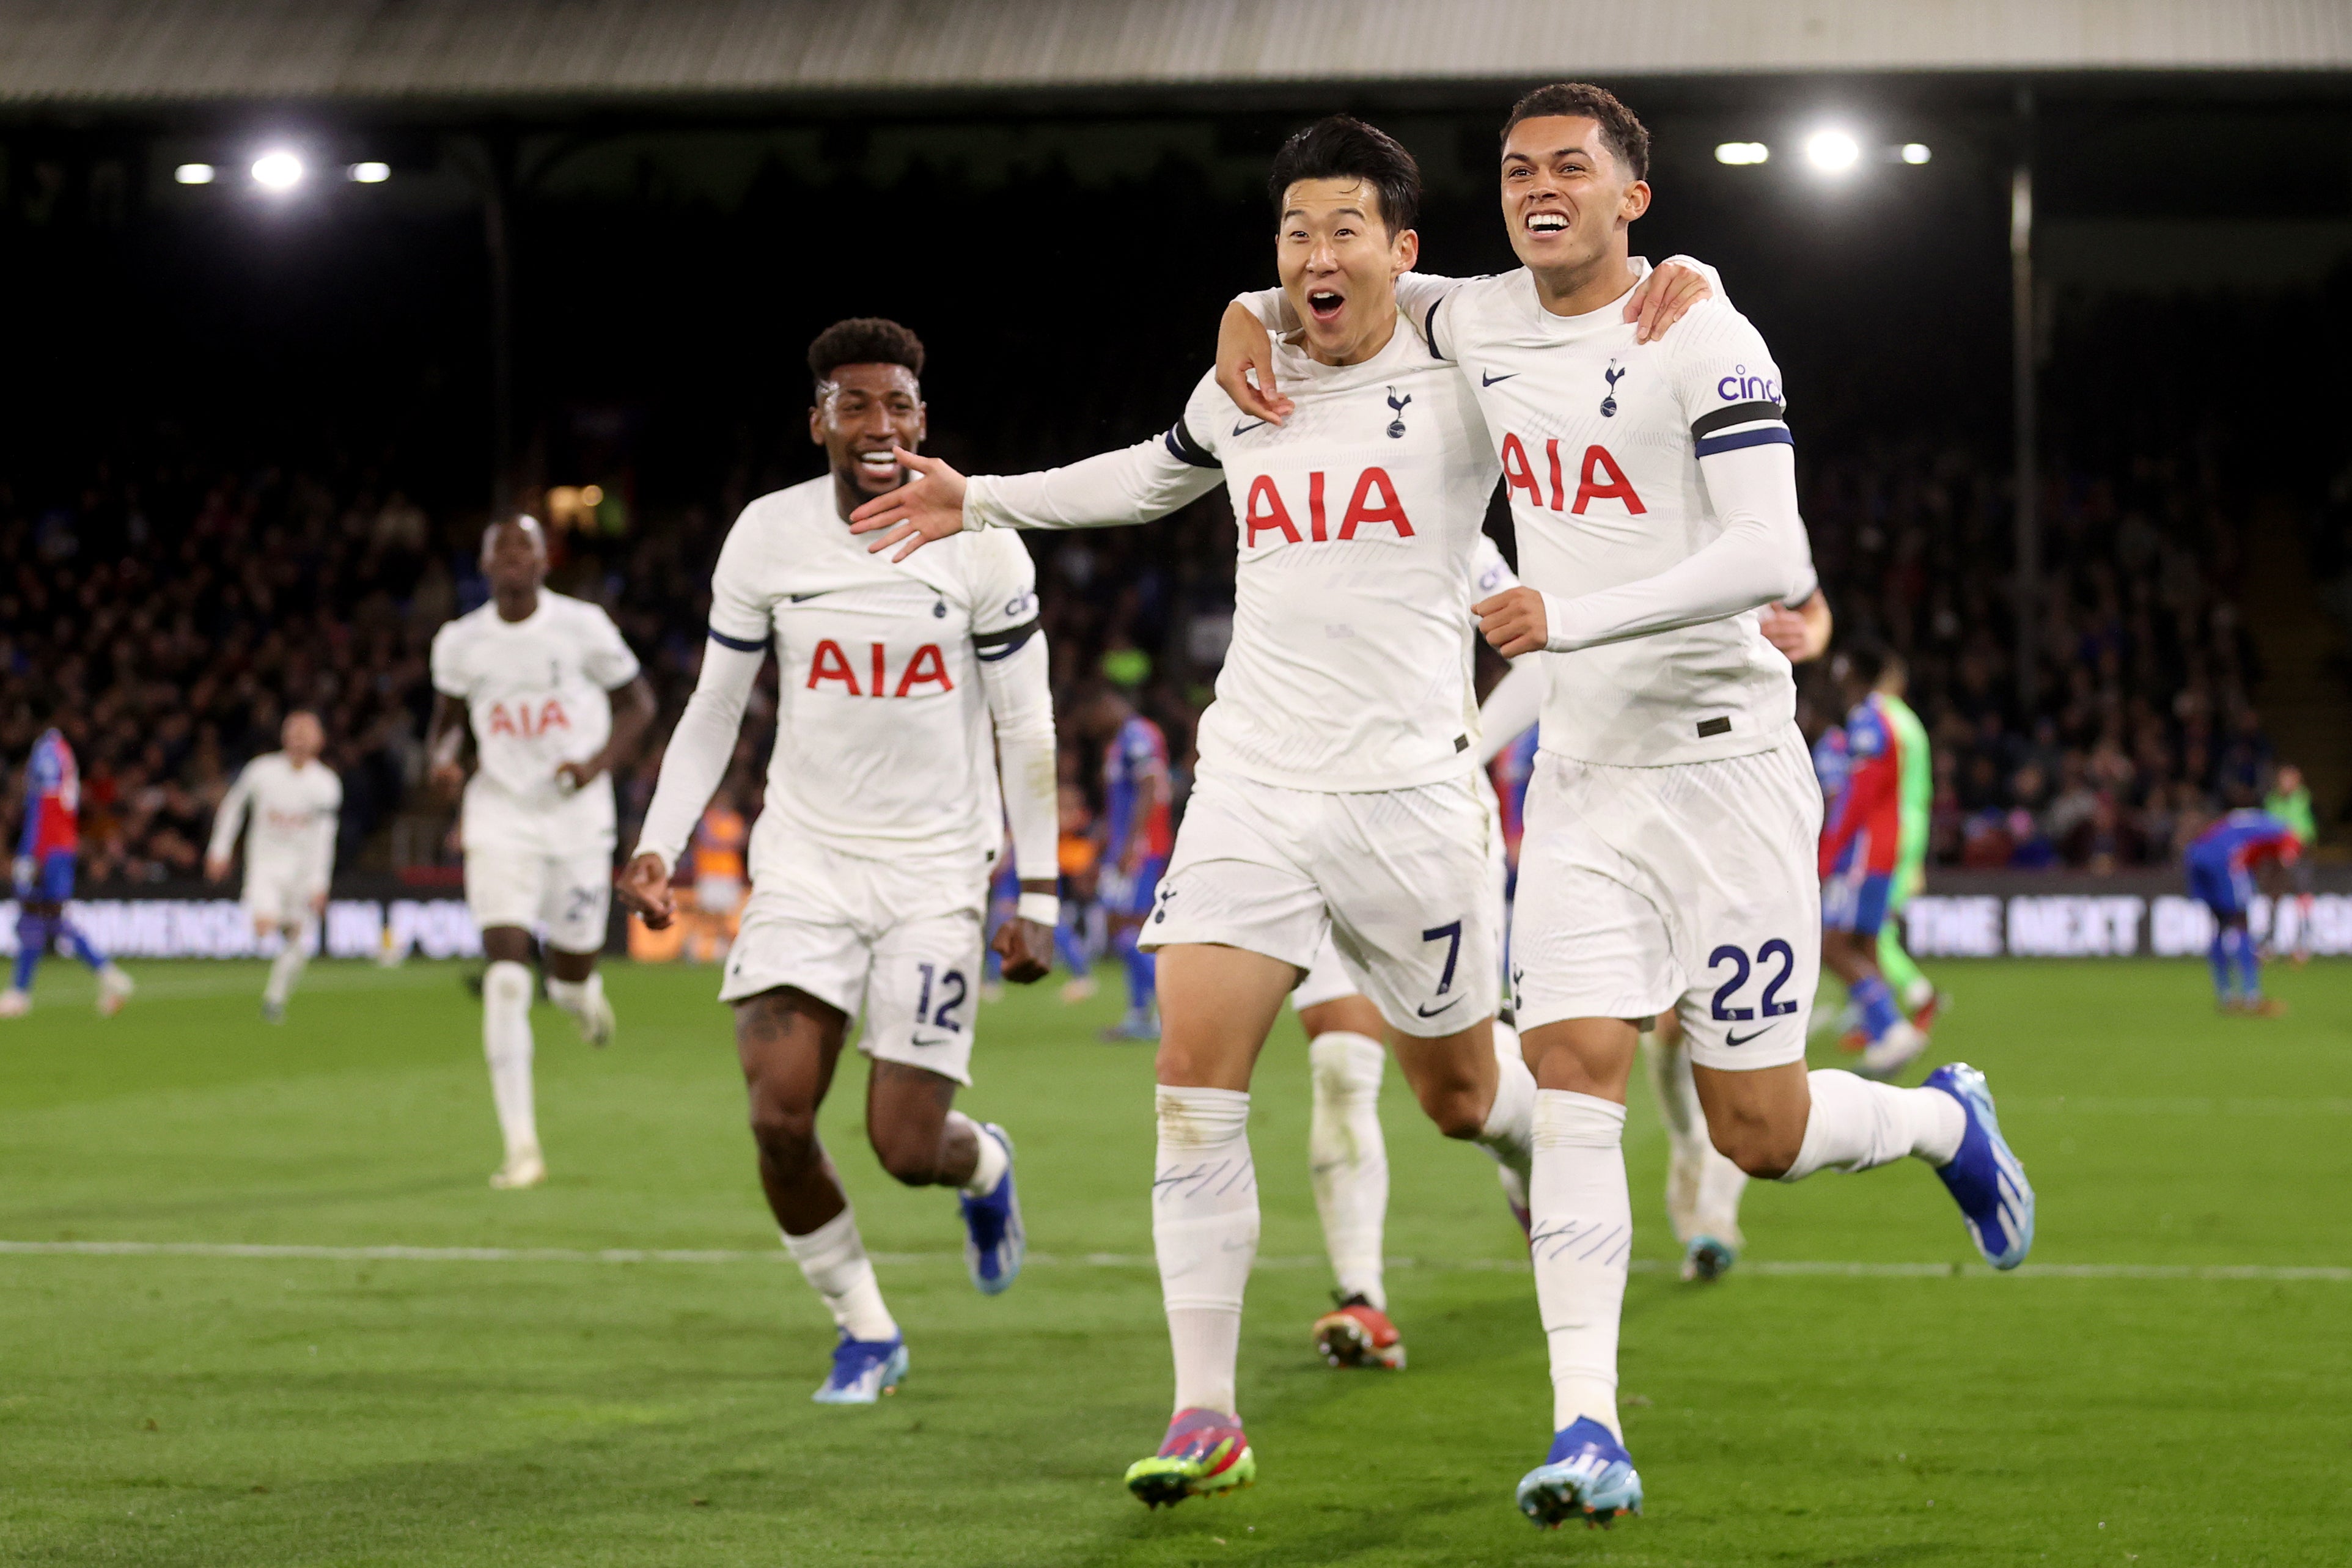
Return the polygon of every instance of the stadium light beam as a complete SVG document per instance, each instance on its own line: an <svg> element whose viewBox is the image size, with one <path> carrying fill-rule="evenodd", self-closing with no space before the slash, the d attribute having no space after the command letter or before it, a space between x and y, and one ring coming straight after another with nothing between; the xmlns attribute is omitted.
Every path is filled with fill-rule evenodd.
<svg viewBox="0 0 2352 1568"><path fill-rule="evenodd" d="M214 183L217 172L214 165L202 162L190 162L177 165L173 172L174 182L185 185L201 185Z"/></svg>
<svg viewBox="0 0 2352 1568"><path fill-rule="evenodd" d="M1860 145L1853 135L1841 130L1823 130L1814 133L1805 141L1805 152L1808 162L1817 170L1826 174L1839 175L1851 172L1860 158Z"/></svg>
<svg viewBox="0 0 2352 1568"><path fill-rule="evenodd" d="M1758 165L1767 162L1769 157L1769 148L1766 143L1750 141L1747 142L1728 142L1718 144L1714 151L1718 163L1736 166Z"/></svg>
<svg viewBox="0 0 2352 1568"><path fill-rule="evenodd" d="M265 152L254 160L250 167L250 174L255 183L270 191L279 193L289 192L302 182L307 172L302 160L290 151L278 150Z"/></svg>
<svg viewBox="0 0 2352 1568"><path fill-rule="evenodd" d="M348 179L353 183L383 183L389 179L391 172L389 163L374 161L363 161L348 165L345 172Z"/></svg>

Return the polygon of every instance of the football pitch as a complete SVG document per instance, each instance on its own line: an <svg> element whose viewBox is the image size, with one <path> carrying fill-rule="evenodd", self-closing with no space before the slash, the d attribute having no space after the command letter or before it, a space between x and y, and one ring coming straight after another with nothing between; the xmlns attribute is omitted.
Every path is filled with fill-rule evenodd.
<svg viewBox="0 0 2352 1568"><path fill-rule="evenodd" d="M1033 1258L1010 1294L983 1300L966 1282L951 1197L895 1187L862 1145L863 1071L845 1065L824 1125L914 1360L903 1391L867 1410L814 1406L831 1323L782 1253L760 1200L715 972L612 966L620 1040L593 1053L551 1008L535 1011L546 1187L507 1195L484 1185L498 1153L474 1008L455 966L315 966L283 1029L257 1022L258 965L143 965L131 1008L101 1023L84 975L47 965L32 1017L0 1028L0 1560L10 1563L1536 1564L2344 1563L2352 1552L2352 968L2272 969L2287 1019L2218 1019L2200 964L1944 964L1957 1002L1935 1051L1984 1066L2041 1196L2039 1248L2021 1275L1992 1277L1924 1166L1749 1188L1741 1268L1714 1287L1678 1284L1661 1197L1664 1144L1638 1074L1627 1141L1640 1238L1623 1328L1622 1409L1649 1511L1609 1532L1538 1533L1512 1510L1511 1487L1549 1440L1549 1381L1524 1250L1484 1157L1433 1134L1390 1072L1391 1304L1412 1355L1402 1374L1328 1370L1307 1342L1328 1288L1307 1178L1304 1041L1286 1019L1260 1067L1252 1127L1265 1217L1242 1345L1241 1395L1262 1478L1248 1492L1148 1513L1119 1485L1165 1425L1170 1378L1147 1217L1152 1130L1148 1051L1094 1043L1118 991L1065 1009L1052 982L985 1008L971 1109L1014 1132Z"/></svg>

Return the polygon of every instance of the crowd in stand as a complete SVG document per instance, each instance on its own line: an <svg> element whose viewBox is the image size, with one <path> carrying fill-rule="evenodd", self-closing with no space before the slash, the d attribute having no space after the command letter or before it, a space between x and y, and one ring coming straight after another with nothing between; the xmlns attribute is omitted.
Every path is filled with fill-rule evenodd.
<svg viewBox="0 0 2352 1568"><path fill-rule="evenodd" d="M85 883L98 887L196 876L214 806L245 758L273 747L280 716L293 705L319 711L347 792L340 863L380 868L450 860L446 809L425 799L420 743L431 701L425 653L435 627L484 598L472 551L480 514L429 513L382 477L360 472L331 482L292 471L227 474L193 466L93 476L78 498L31 507L0 491L0 748L11 788L38 727L60 716L82 760ZM2146 460L2125 473L2053 476L2043 497L2045 580L2033 604L2039 701L2021 707L2008 565L2011 520L2002 474L1957 450L1893 449L1808 465L1802 494L1822 572L1842 633L1874 635L1903 656L1935 749L1934 861L1944 865L2111 868L2177 859L2184 821L2261 797L2273 759L2249 695L2262 675L2242 608L2247 518L2224 503L2213 475L2185 459ZM1066 710L1097 682L1121 686L1166 730L1182 790L1193 727L1231 633L1233 538L1223 499L1216 496L1155 527L1033 537L1058 698ZM733 511L761 486L740 474L710 504L653 513L619 537L558 535L553 586L604 601L644 658L663 706L654 735L666 736L690 692L703 643L709 567ZM772 683L756 697L729 786L739 806L756 808L773 707ZM651 796L659 742L619 779L625 844ZM1088 789L1095 761L1072 747L1064 777ZM1811 679L1814 723L1829 718L1827 684Z"/></svg>

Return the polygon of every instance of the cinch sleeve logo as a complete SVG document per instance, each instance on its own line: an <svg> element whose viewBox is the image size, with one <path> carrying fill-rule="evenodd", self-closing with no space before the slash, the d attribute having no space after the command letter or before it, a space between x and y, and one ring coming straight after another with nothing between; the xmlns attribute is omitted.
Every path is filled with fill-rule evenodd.
<svg viewBox="0 0 2352 1568"><path fill-rule="evenodd" d="M815 646L804 685L813 691L824 683L838 683L847 696L908 697L919 685L929 685L943 693L954 690L940 646L929 643L918 647L906 664L894 686L887 677L887 645L877 642L869 644L869 684L862 685L841 645L833 639L823 639Z"/></svg>
<svg viewBox="0 0 2352 1568"><path fill-rule="evenodd" d="M1717 388L1718 396L1726 402L1764 401L1778 403L1783 401L1776 381L1769 377L1749 374L1745 365L1737 365L1734 372L1720 379Z"/></svg>
<svg viewBox="0 0 2352 1568"><path fill-rule="evenodd" d="M1549 509L1582 516L1591 501L1608 499L1621 500L1629 515L1643 515L1647 510L1615 459L1601 445L1589 445L1582 455L1580 483L1571 506L1567 504L1559 442L1555 438L1545 441L1550 491ZM1501 450L1501 465L1508 491L1525 490L1528 506L1541 509L1547 504L1521 439L1515 434L1507 434Z"/></svg>
<svg viewBox="0 0 2352 1568"><path fill-rule="evenodd" d="M1336 534L1327 530L1325 472L1309 472L1307 486L1307 534L1302 537L1272 475L1261 473L1252 481L1244 508L1244 549L1254 548L1260 533L1279 533L1290 544L1355 539L1359 527L1380 522L1391 526L1400 539L1415 534L1391 479L1382 468L1376 466L1364 469L1356 480Z"/></svg>

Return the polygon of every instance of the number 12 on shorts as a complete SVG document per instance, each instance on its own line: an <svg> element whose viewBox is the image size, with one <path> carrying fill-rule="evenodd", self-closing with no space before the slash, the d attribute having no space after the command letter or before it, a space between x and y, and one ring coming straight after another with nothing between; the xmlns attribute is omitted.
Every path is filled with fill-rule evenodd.
<svg viewBox="0 0 2352 1568"><path fill-rule="evenodd" d="M1793 999L1781 999L1780 993L1791 977L1796 959L1789 942L1774 937L1756 949L1753 965L1747 952L1737 945L1724 944L1709 955L1708 968L1711 973L1727 965L1731 967L1730 977L1716 988L1712 1000L1712 1018L1724 1021L1750 1021L1758 1016L1754 1008L1735 1005L1735 998L1755 972L1777 959L1778 971L1768 976L1759 998L1763 1018L1769 1019L1795 1012L1799 1004Z"/></svg>
<svg viewBox="0 0 2352 1568"><path fill-rule="evenodd" d="M926 1022L952 1031L961 1031L963 1024L953 1016L954 1009L964 1004L967 995L967 982L961 969L950 969L940 975L931 963L918 963L920 977L920 990L914 1020L919 1027ZM935 1009L933 1004L935 988L940 999Z"/></svg>

